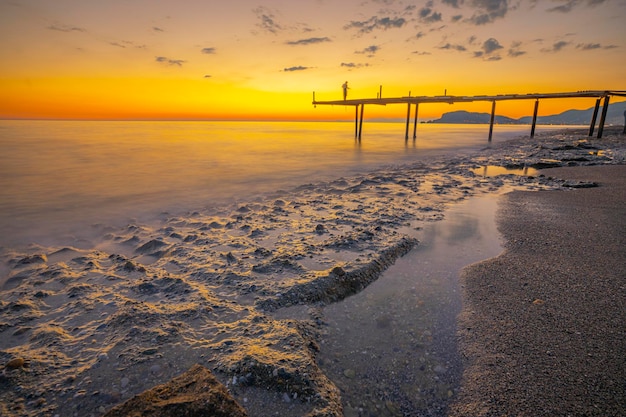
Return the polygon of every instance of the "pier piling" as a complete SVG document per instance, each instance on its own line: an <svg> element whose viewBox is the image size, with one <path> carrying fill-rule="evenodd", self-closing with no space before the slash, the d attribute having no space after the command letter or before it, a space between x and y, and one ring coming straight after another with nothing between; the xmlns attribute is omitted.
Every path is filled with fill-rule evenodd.
<svg viewBox="0 0 626 417"><path fill-rule="evenodd" d="M495 116L496 100L492 101L492 107L490 121L489 133L488 140L490 142L492 141L493 127Z"/></svg>
<svg viewBox="0 0 626 417"><path fill-rule="evenodd" d="M538 111L539 102L538 98L535 102L534 107L534 111L533 116L531 129L530 138L534 138L535 132L536 123Z"/></svg>
<svg viewBox="0 0 626 417"><path fill-rule="evenodd" d="M597 137L598 139L602 138L604 127L605 122L609 104L610 98L611 97L607 95L604 99L604 102L601 116L598 128L598 133Z"/></svg>

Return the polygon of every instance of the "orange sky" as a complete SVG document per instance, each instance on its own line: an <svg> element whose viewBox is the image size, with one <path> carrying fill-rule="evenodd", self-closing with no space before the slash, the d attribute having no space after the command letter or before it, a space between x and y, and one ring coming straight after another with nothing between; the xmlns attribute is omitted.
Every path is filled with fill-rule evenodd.
<svg viewBox="0 0 626 417"><path fill-rule="evenodd" d="M583 90L625 89L623 73L626 62L626 0L443 0L421 1L377 0L322 0L300 1L277 0L187 1L110 0L106 2L79 0L0 0L0 118L237 119L353 119L353 108L311 106L312 92L321 100L341 99L341 84L348 79L352 98L375 97L381 84L385 97L411 95L462 95L559 92ZM490 103L420 106L420 118L432 118L450 110L490 111ZM596 101L591 99L541 101L540 115L556 113L571 108L590 108ZM497 113L515 117L532 114L532 101L498 103ZM403 117L406 110L403 106L369 107L368 117Z"/></svg>

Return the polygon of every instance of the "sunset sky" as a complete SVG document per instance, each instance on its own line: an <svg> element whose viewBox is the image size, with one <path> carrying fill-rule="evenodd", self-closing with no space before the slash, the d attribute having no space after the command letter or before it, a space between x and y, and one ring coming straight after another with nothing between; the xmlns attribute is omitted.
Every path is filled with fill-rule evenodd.
<svg viewBox="0 0 626 417"><path fill-rule="evenodd" d="M583 90L626 89L626 0L441 0L423 1L379 0L183 0L107 0L0 0L0 118L227 119L352 119L352 108L311 105L313 90L319 100L340 100L342 82L349 81L351 98L376 97L381 84L386 97L408 95L463 95L561 92ZM490 112L489 102L460 105L422 105L420 118L434 117L454 109ZM596 102L592 99L541 101L540 114L553 114L569 108L589 108ZM516 117L532 114L532 102L498 103L498 113ZM369 107L368 116L399 117L406 111L403 106Z"/></svg>

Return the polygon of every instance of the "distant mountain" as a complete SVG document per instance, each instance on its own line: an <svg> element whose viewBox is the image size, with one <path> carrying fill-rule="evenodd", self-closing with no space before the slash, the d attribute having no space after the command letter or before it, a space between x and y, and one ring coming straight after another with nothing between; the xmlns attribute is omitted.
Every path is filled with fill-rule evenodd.
<svg viewBox="0 0 626 417"><path fill-rule="evenodd" d="M447 112L443 114L441 118L430 122L431 123L440 123L463 124L479 124L490 123L490 113L481 113L462 111ZM518 120L503 116L496 115L494 118L494 122L498 124L519 124Z"/></svg>
<svg viewBox="0 0 626 417"><path fill-rule="evenodd" d="M569 110L556 115L542 116L537 117L537 124L560 125L586 125L590 124L593 113L594 107L584 110ZM471 124L488 124L490 121L490 114L462 111L456 111L452 112L444 113L440 119L430 121L427 123ZM626 101L622 102L610 104L605 123L607 125L624 125L624 113L626 110ZM532 124L532 116L526 116L519 119L514 119L504 116L495 115L494 122L498 124ZM598 123L601 116L602 106L600 106L596 122Z"/></svg>

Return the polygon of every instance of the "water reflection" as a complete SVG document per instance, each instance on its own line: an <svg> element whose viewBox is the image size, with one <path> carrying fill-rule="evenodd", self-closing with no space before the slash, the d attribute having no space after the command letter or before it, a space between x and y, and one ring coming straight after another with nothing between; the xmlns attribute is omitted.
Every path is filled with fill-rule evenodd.
<svg viewBox="0 0 626 417"><path fill-rule="evenodd" d="M346 416L444 416L450 401L458 390L462 369L456 346L456 317L462 308L458 272L466 265L497 255L501 250L498 233L495 224L496 198L481 196L460 204L447 212L445 220L429 224L419 233L420 245L385 272L381 278L362 292L343 301L324 308L324 318L328 325L319 358L322 368L341 390Z"/></svg>
<svg viewBox="0 0 626 417"><path fill-rule="evenodd" d="M479 168L472 169L472 172L477 175L485 177L491 177L501 175L510 175L535 176L540 175L537 169L531 167L525 166L521 168L514 168L498 166L491 165L487 165Z"/></svg>

